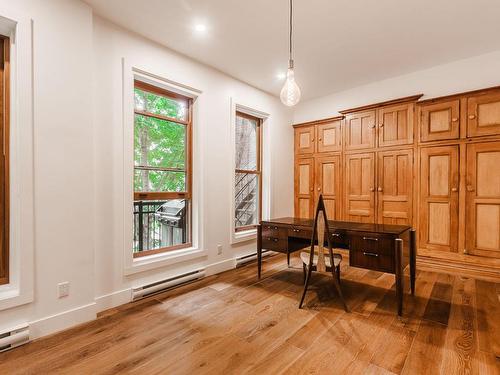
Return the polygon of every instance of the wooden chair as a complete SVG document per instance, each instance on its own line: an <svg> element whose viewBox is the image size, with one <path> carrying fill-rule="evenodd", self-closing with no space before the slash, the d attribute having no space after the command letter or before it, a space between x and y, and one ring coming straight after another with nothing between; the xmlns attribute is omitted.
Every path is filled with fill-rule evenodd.
<svg viewBox="0 0 500 375"><path fill-rule="evenodd" d="M311 241L311 245L310 252L305 251L300 254L301 259L303 263L304 278L305 280L303 293L300 301L299 308L302 308L303 303L311 276L313 270L319 272L331 272L334 285L344 306L345 311L349 311L340 287L340 264L343 257L339 254L334 254L332 248L330 232L327 224L328 222L327 216L322 195L320 195L316 210ZM324 241L326 235L328 246L328 253L325 255ZM318 245L315 247L315 239L317 238Z"/></svg>

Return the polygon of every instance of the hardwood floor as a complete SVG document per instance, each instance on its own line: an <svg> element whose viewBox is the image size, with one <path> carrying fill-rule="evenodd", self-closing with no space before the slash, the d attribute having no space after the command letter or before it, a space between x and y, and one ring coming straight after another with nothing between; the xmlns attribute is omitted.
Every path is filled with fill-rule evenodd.
<svg viewBox="0 0 500 375"><path fill-rule="evenodd" d="M330 277L313 273L313 289L308 293L304 310L297 309L302 284L302 271L298 257L293 259L292 268L287 270L285 256L278 255L265 259L263 278L259 283L256 277L256 264L251 264L236 270L209 277L192 284L102 313L97 320L30 343L22 347L0 354L0 374L107 374L126 373L149 374L305 374L329 374L338 373L361 374L453 374L457 373L500 374L500 301L500 284L422 271L418 271L416 297L405 296L404 318L397 318L393 276L386 274L343 266L342 287L351 312L345 313L334 291Z"/></svg>

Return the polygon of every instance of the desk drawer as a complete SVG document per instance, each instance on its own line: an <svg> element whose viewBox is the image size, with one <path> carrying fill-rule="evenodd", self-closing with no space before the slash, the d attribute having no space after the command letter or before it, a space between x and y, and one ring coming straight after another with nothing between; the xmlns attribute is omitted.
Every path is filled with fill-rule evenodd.
<svg viewBox="0 0 500 375"><path fill-rule="evenodd" d="M380 255L386 255L394 257L395 237L388 235L384 235L369 233L357 232L359 233L352 233L351 231L350 236L350 249L353 251L365 252Z"/></svg>
<svg viewBox="0 0 500 375"><path fill-rule="evenodd" d="M351 250L349 254L349 262L350 266L368 269L378 271L390 273L395 273L394 257L387 255L376 254L376 253L367 251L363 251Z"/></svg>
<svg viewBox="0 0 500 375"><path fill-rule="evenodd" d="M288 242L286 238L282 238L270 236L264 236L263 234L262 239L262 248L264 249L276 251L281 252L286 252L287 250Z"/></svg>
<svg viewBox="0 0 500 375"><path fill-rule="evenodd" d="M271 237L274 238L282 239L286 239L288 235L288 228L270 224L263 224L262 227L262 237L265 238Z"/></svg>
<svg viewBox="0 0 500 375"><path fill-rule="evenodd" d="M293 227L289 229L288 230L288 236L290 237L301 238L311 240L312 233L312 229L310 228L306 229L298 227Z"/></svg>

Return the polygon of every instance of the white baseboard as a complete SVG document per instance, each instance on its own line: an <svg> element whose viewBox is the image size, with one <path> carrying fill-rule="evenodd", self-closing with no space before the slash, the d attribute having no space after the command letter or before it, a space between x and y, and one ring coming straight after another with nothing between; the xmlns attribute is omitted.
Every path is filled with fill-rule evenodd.
<svg viewBox="0 0 500 375"><path fill-rule="evenodd" d="M96 305L96 309L97 313L112 308L116 307L120 305L125 304L132 301L132 288L121 290L95 298Z"/></svg>
<svg viewBox="0 0 500 375"><path fill-rule="evenodd" d="M44 336L66 329L70 328L79 324L94 320L96 317L96 304L95 302L72 309L53 315L34 321L30 322L30 339L35 339Z"/></svg>
<svg viewBox="0 0 500 375"><path fill-rule="evenodd" d="M231 258L223 261L211 264L205 267L206 276L208 276L223 272L229 270L236 268L236 260L235 258Z"/></svg>

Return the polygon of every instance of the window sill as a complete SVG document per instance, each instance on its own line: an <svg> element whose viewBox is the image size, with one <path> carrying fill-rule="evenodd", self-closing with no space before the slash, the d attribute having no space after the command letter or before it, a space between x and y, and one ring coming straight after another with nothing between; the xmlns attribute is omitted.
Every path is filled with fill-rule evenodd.
<svg viewBox="0 0 500 375"><path fill-rule="evenodd" d="M170 251L162 253L154 254L133 258L131 265L126 265L124 272L125 275L132 275L137 273L167 266L178 263L203 257L207 255L208 251L193 247L192 247Z"/></svg>
<svg viewBox="0 0 500 375"><path fill-rule="evenodd" d="M255 240L257 237L257 230L258 229L254 228L253 229L245 230L246 231L233 232L232 239L231 243L234 244L248 241Z"/></svg>
<svg viewBox="0 0 500 375"><path fill-rule="evenodd" d="M6 284L1 286L0 287L0 311L25 304L33 301L33 293L21 293L21 292L18 286L10 284Z"/></svg>

